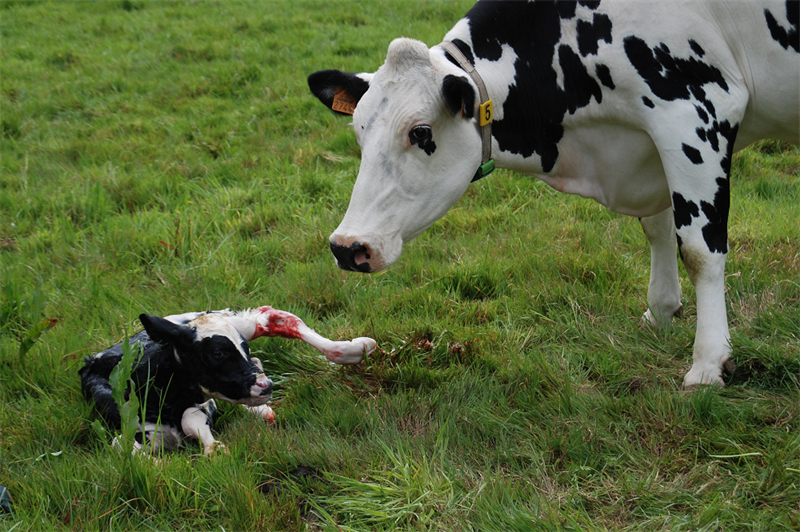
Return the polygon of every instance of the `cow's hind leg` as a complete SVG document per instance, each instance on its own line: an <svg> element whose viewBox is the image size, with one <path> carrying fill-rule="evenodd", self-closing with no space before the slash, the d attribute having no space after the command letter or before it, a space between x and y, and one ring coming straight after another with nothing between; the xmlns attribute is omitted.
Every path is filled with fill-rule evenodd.
<svg viewBox="0 0 800 532"><path fill-rule="evenodd" d="M672 209L666 209L660 213L640 219L646 238L649 243L651 251L651 270L648 294L648 309L643 316L643 320L646 324L658 327L664 327L670 325L673 316L680 313L682 308L681 297L681 289L678 276L677 255L677 243L674 220Z"/></svg>

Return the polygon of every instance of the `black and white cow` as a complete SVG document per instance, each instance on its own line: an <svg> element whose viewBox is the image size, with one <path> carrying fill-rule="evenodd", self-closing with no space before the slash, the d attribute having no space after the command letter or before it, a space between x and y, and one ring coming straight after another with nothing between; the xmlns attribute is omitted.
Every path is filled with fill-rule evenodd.
<svg viewBox="0 0 800 532"><path fill-rule="evenodd" d="M329 240L340 268L365 272L377 271L397 261L403 245L437 221L463 194L471 181L497 166L531 174L560 191L594 199L615 212L639 217L651 247L652 267L645 321L665 327L682 307L675 250L677 246L697 294L697 330L692 364L683 385L722 384L721 371L731 352L724 291L731 154L758 139L771 138L798 143L800 124L800 3L795 0L709 0L638 2L608 0L554 1L485 1L478 2L446 35L442 44L431 47L409 38L391 42L385 62L377 72L357 74L328 70L309 75L310 90L333 111L353 115L353 126L362 151L361 166L346 215Z"/></svg>
<svg viewBox="0 0 800 532"><path fill-rule="evenodd" d="M268 405L273 385L263 372L261 360L250 356L249 341L262 336L276 336L302 340L317 348L331 361L338 364L353 364L359 362L377 346L371 338L358 338L351 341L331 341L314 332L295 315L266 306L255 309L236 312L229 311L193 312L163 318L144 314L139 316L144 329L129 339L131 344L140 346L142 354L131 374L137 396L144 404L145 415L135 446L140 450L144 441L149 451L175 448L187 436L199 439L207 456L222 444L215 440L211 432L217 409L215 399L244 405L252 413L270 422L274 420L274 413ZM122 343L86 358L84 366L79 372L85 397L94 400L99 411L111 426L118 428L121 423L119 410L113 399L109 376L123 356Z"/></svg>

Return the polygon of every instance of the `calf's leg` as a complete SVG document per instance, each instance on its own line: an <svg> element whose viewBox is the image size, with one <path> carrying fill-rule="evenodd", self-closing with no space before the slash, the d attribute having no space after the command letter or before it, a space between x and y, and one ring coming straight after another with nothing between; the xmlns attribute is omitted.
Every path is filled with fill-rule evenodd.
<svg viewBox="0 0 800 532"><path fill-rule="evenodd" d="M193 406L184 411L181 422L182 430L186 436L198 439L203 446L204 455L208 456L219 449L224 448L224 444L214 439L211 429L217 410L214 399L210 399L204 403Z"/></svg>

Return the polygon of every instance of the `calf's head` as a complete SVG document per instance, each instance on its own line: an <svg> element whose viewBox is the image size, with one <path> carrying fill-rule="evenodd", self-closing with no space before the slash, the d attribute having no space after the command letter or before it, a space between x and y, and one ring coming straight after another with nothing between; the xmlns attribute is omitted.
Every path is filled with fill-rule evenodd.
<svg viewBox="0 0 800 532"><path fill-rule="evenodd" d="M251 359L248 344L234 327L218 314L204 314L192 320L186 325L180 325L160 317L143 314L139 318L152 341L174 347L174 355L180 366L180 370L199 385L205 394L216 399L253 406L264 404L271 398L272 381L264 375L258 359Z"/></svg>
<svg viewBox="0 0 800 532"><path fill-rule="evenodd" d="M353 125L362 153L360 169L344 219L330 237L331 248L341 269L372 273L388 266L399 258L403 244L420 234L442 216L462 196L481 162L481 141L478 124L474 117L477 89L466 73L449 61L440 48L429 50L424 43L408 39L396 39L390 44L385 64L375 74L354 74L331 70L315 72L309 76L309 88L322 102L335 111L349 113L354 108Z"/></svg>

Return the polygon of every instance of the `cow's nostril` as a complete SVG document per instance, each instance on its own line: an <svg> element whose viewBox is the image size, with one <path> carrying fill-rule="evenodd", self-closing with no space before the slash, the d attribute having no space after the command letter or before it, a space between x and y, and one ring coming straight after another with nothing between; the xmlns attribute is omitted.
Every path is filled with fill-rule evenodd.
<svg viewBox="0 0 800 532"><path fill-rule="evenodd" d="M340 268L351 271L357 271L366 273L371 271L372 269L368 261L370 257L368 248L359 242L355 242L349 246L344 246L331 242L330 245L331 250L335 257Z"/></svg>

